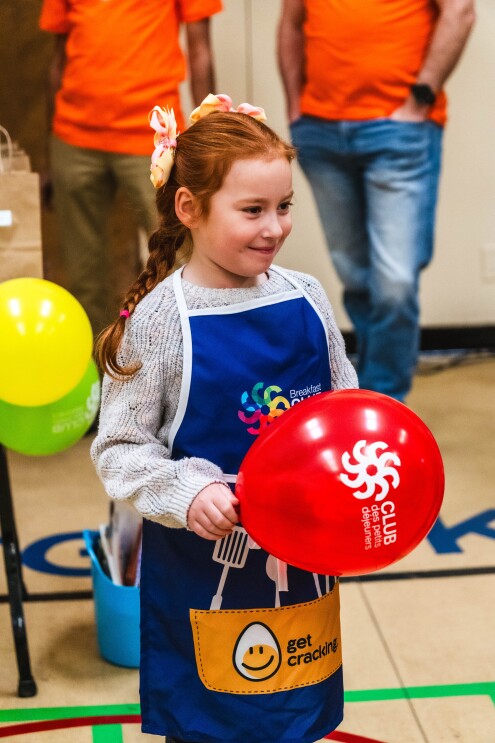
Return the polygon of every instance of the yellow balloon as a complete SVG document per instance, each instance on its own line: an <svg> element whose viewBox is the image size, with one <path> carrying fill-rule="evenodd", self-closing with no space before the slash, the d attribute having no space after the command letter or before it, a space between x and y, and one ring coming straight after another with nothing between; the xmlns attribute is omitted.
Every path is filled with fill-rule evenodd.
<svg viewBox="0 0 495 743"><path fill-rule="evenodd" d="M0 283L0 398L13 405L30 406L46 405L69 393L81 380L88 366L92 352L93 337L89 320L81 304L65 289L50 281L33 278L19 278Z"/></svg>

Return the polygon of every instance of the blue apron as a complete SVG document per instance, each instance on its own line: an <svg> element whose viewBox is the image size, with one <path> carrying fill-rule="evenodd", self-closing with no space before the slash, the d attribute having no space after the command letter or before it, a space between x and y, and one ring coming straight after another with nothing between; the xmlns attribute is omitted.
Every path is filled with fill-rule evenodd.
<svg viewBox="0 0 495 743"><path fill-rule="evenodd" d="M257 546L239 524L230 535L214 543L184 529L172 529L144 520L141 589L141 706L144 732L200 743L311 743L335 729L342 719L343 701L338 581L285 565ZM174 460L199 456L217 464L233 484L245 453L263 429L300 399L331 389L328 342L324 322L312 300L293 278L278 268L271 268L287 278L292 288L278 294L226 306L188 311L184 297L180 270L174 274L173 283L180 314L184 346L184 363L180 401L168 442Z"/></svg>

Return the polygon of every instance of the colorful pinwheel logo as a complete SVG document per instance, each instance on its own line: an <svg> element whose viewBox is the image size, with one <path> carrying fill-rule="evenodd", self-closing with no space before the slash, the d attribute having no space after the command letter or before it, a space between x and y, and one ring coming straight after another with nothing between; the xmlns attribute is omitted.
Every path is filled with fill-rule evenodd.
<svg viewBox="0 0 495 743"><path fill-rule="evenodd" d="M257 435L269 425L286 410L290 408L290 403L286 398L279 394L283 390L275 385L268 386L263 391L263 382L259 382L253 386L250 396L246 390L241 397L241 402L244 409L237 412L241 421L249 425L247 431L253 435Z"/></svg>
<svg viewBox="0 0 495 743"><path fill-rule="evenodd" d="M379 454L378 450L387 450L388 444L379 441L368 445L365 440L360 440L355 444L352 454L355 462L351 462L351 455L346 451L342 456L342 463L346 471L355 477L351 478L348 474L340 474L341 481L350 488L356 488L353 493L355 498L364 499L374 496L376 501L382 501L388 493L391 485L395 490L400 482L399 474L396 468L402 464L396 453L385 451Z"/></svg>

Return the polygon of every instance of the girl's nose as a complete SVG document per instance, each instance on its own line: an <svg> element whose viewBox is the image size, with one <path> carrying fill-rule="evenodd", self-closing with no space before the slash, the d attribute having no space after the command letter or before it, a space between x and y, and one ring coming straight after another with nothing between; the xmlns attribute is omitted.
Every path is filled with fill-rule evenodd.
<svg viewBox="0 0 495 743"><path fill-rule="evenodd" d="M272 238L278 238L282 236L283 232L282 225L281 225L277 214L270 214L266 216L266 220L263 226L261 233L261 237Z"/></svg>

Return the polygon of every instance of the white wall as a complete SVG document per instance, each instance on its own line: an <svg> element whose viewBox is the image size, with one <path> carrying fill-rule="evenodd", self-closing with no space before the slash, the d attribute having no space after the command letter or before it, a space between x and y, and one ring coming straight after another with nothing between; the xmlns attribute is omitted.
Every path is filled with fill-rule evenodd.
<svg viewBox="0 0 495 743"><path fill-rule="evenodd" d="M437 224L436 251L432 265L424 272L422 284L422 326L461 326L495 324L495 275L487 276L483 251L486 244L495 244L495 0L477 0L477 22L462 60L449 81L447 89L450 99L450 120L445 133L443 166ZM277 68L275 40L280 0L224 0L224 12L213 18L212 25L217 74L217 91L229 94L236 105L245 100L265 108L269 124L282 135L288 137L282 88ZM295 187L294 228L278 260L282 265L314 274L322 281L333 303L341 329L351 329L340 301L340 285L329 260L321 227L309 188L297 164L294 175ZM185 112L191 108L185 86L183 92Z"/></svg>

